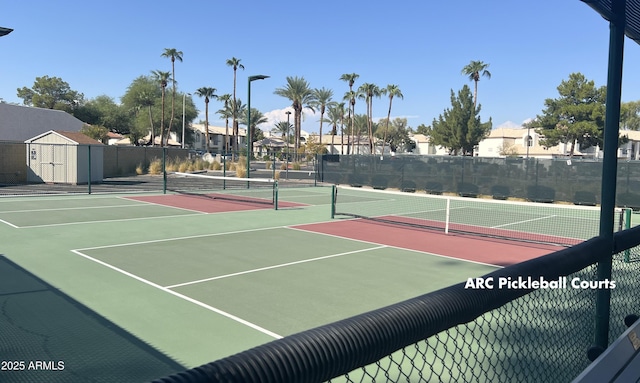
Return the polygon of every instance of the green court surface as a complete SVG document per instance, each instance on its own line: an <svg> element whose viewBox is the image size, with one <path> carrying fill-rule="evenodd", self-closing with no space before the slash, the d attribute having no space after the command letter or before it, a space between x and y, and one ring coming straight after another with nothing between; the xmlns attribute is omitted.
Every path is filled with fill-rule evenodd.
<svg viewBox="0 0 640 383"><path fill-rule="evenodd" d="M331 187L280 189L279 201L297 203L295 207L276 210L260 206L251 210L203 213L196 208L181 208L135 200L132 195L91 195L0 198L0 323L9 332L0 332L0 353L5 359L64 362L64 370L42 371L0 371L0 381L85 381L87 377L100 375L106 381L140 381L156 378L239 352L266 342L419 295L495 270L494 266L408 249L379 242L352 239L349 234L333 235L305 230L298 225L335 222L330 215ZM221 202L203 199L201 204L216 204Z"/></svg>

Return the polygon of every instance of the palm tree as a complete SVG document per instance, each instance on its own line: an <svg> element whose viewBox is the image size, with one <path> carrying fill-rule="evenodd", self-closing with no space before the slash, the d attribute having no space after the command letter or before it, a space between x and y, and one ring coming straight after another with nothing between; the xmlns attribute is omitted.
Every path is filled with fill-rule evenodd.
<svg viewBox="0 0 640 383"><path fill-rule="evenodd" d="M224 153L226 154L229 150L229 118L233 118L229 105L232 95L230 94L225 94L218 96L218 100L223 102L224 104L223 108L217 111L220 116L225 119L225 134Z"/></svg>
<svg viewBox="0 0 640 383"><path fill-rule="evenodd" d="M275 124L273 129L272 132L279 133L281 134L281 138L285 141L288 141L286 137L290 137L291 128L294 126L289 123L289 122L284 121L280 121Z"/></svg>
<svg viewBox="0 0 640 383"><path fill-rule="evenodd" d="M161 132L160 146L164 146L164 137L165 115L164 111L165 103L165 91L169 81L171 81L171 74L168 72L156 70L152 72L155 81L159 83L162 91L161 106L162 110L161 115L160 134ZM155 140L154 143L155 146Z"/></svg>
<svg viewBox="0 0 640 383"><path fill-rule="evenodd" d="M206 143L205 147L206 153L210 152L209 142L210 144L209 133L209 127L208 123L209 119L208 107L211 98L217 98L215 93L217 89L210 87L201 87L196 90L195 93L198 96L204 98L205 106L205 135Z"/></svg>
<svg viewBox="0 0 640 383"><path fill-rule="evenodd" d="M398 86L393 84L389 84L386 88L381 90L381 94L389 96L389 106L383 140L382 145L381 155L385 154L384 153L384 149L386 145L387 133L389 128L389 124L393 98L396 97L403 99L403 95L401 91Z"/></svg>
<svg viewBox="0 0 640 383"><path fill-rule="evenodd" d="M340 80L347 82L349 86L349 92L345 94L344 100L349 102L350 107L349 110L349 115L348 117L350 125L350 131L353 132L353 115L355 115L355 101L356 95L353 90L353 86L359 75L355 73L349 74L343 74L340 78ZM347 154L349 154L349 146L347 149Z"/></svg>
<svg viewBox="0 0 640 383"><path fill-rule="evenodd" d="M244 69L244 65L240 64L241 59L233 57L225 62L229 66L233 68L233 100L232 113L233 111L232 119L234 135L237 137L238 131L238 124L237 117L238 119L237 109L236 102L237 104L236 92L237 69ZM233 151L237 153L237 138L233 143Z"/></svg>
<svg viewBox="0 0 640 383"><path fill-rule="evenodd" d="M173 87L172 94L172 98L171 117L169 123L168 132L171 132L172 123L174 119L175 111L176 84L175 75L175 61L177 60L181 62L183 61L183 52L179 51L174 48L165 48L165 50L160 57L166 57L171 59L172 67L172 83Z"/></svg>
<svg viewBox="0 0 640 383"><path fill-rule="evenodd" d="M344 109L345 103L337 103L333 102L328 108L327 113L327 117L324 121L330 124L332 127L331 136L332 134L331 149L331 153L333 153L334 141L335 136L337 133L337 129L338 125L342 123L344 116Z"/></svg>
<svg viewBox="0 0 640 383"><path fill-rule="evenodd" d="M491 77L491 73L487 69L490 65L480 61L472 61L462 69L461 74L468 76L469 80L474 81L475 88L474 89L474 111L477 106L477 86L481 76L487 77L489 80Z"/></svg>
<svg viewBox="0 0 640 383"><path fill-rule="evenodd" d="M367 107L367 119L368 117L367 125L370 153L374 155L373 132L373 124L372 101L374 97L381 97L381 92L380 88L376 85L371 83L363 83L358 89L358 97L365 100Z"/></svg>
<svg viewBox="0 0 640 383"><path fill-rule="evenodd" d="M259 110L255 108L251 108L251 124L248 128L247 135L248 133L248 139L252 139L252 144L256 137L256 126L265 123L269 120ZM242 109L242 114L241 123L247 125L248 116L247 115L247 108Z"/></svg>
<svg viewBox="0 0 640 383"><path fill-rule="evenodd" d="M320 117L319 140L319 144L322 148L322 136L323 120L325 111L327 107L332 105L333 103L331 100L333 96L333 91L329 89L324 88L318 89L313 89L312 94L312 100L310 104L320 112Z"/></svg>
<svg viewBox="0 0 640 383"><path fill-rule="evenodd" d="M286 79L288 84L283 88L277 88L274 92L274 94L287 98L292 102L292 106L294 110L295 144L297 150L300 146L300 141L301 123L302 111L304 107L314 110L310 103L312 100L312 91L309 86L309 83L302 77L294 77L288 76Z"/></svg>

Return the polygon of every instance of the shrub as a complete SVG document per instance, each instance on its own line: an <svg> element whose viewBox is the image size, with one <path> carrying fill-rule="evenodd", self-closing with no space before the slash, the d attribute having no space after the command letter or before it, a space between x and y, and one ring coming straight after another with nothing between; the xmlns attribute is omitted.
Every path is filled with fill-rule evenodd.
<svg viewBox="0 0 640 383"><path fill-rule="evenodd" d="M178 171L183 173L187 171L189 166L190 162L184 161L178 165Z"/></svg>
<svg viewBox="0 0 640 383"><path fill-rule="evenodd" d="M287 170L287 163L283 163L280 165L280 169L283 170Z"/></svg>
<svg viewBox="0 0 640 383"><path fill-rule="evenodd" d="M220 170L222 169L222 165L221 163L217 161L214 161L210 163L209 168L211 170Z"/></svg>
<svg viewBox="0 0 640 383"><path fill-rule="evenodd" d="M137 175L141 175L144 174L144 168L142 164L143 163L139 163L136 168L135 171Z"/></svg>
<svg viewBox="0 0 640 383"><path fill-rule="evenodd" d="M266 170L272 169L272 165L273 165L272 161L267 160L265 164L265 169L268 169Z"/></svg>
<svg viewBox="0 0 640 383"><path fill-rule="evenodd" d="M161 174L162 172L162 164L161 160L157 159L155 159L150 163L149 168L149 174L155 174L153 175Z"/></svg>
<svg viewBox="0 0 640 383"><path fill-rule="evenodd" d="M294 162L292 165L292 169L295 170L300 170L301 168L301 164L298 162Z"/></svg>
<svg viewBox="0 0 640 383"><path fill-rule="evenodd" d="M242 167L236 167L235 173L238 178L245 178L247 175L246 168Z"/></svg>
<svg viewBox="0 0 640 383"><path fill-rule="evenodd" d="M274 179L277 180L281 179L280 178L280 171L276 171L274 175Z"/></svg>

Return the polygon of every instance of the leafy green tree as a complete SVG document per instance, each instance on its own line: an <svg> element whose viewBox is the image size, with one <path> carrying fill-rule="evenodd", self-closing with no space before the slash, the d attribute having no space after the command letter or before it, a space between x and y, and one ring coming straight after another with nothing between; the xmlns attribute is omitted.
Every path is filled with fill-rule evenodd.
<svg viewBox="0 0 640 383"><path fill-rule="evenodd" d="M370 83L363 83L358 89L358 96L360 99L364 99L367 107L367 134L368 136L370 153L374 154L374 144L373 139L374 135L373 122L373 113L372 108L373 102L373 98L379 98L382 94L381 90L377 85Z"/></svg>
<svg viewBox="0 0 640 383"><path fill-rule="evenodd" d="M286 141L288 141L291 136L291 132L293 127L289 122L284 121L280 121L276 123L275 122L274 128L272 132L280 134L282 139Z"/></svg>
<svg viewBox="0 0 640 383"><path fill-rule="evenodd" d="M606 87L596 87L594 81L589 81L580 73L571 73L568 80L563 80L557 89L560 95L559 99L545 99L545 108L535 121L536 132L542 136L540 144L546 147L551 147L561 143L570 144L569 156L574 155L575 145L579 143L581 150L597 145L602 145L605 109Z"/></svg>
<svg viewBox="0 0 640 383"><path fill-rule="evenodd" d="M397 97L401 99L404 97L401 91L398 86L393 84L389 84L386 88L381 90L381 94L389 96L389 104L388 113L385 126L384 134L382 142L382 147L381 154L384 154L384 148L387 142L386 134L389 129L389 124L392 106L393 97ZM394 148L391 150L395 152ZM405 123L406 126L406 120Z"/></svg>
<svg viewBox="0 0 640 383"><path fill-rule="evenodd" d="M474 103L474 110L477 106L477 93L478 83L480 80L481 76L487 77L489 80L491 77L491 73L487 69L490 65L480 61L472 61L462 69L462 74L468 76L469 80L474 81L474 93L473 97Z"/></svg>
<svg viewBox="0 0 640 383"><path fill-rule="evenodd" d="M359 75L355 73L350 73L344 74L340 77L340 80L347 82L349 87L349 91L344 94L343 100L349 103L348 119L349 123L349 129L352 133L354 130L353 125L354 121L353 117L355 114L355 106L356 102L357 94L353 89L355 82L359 77ZM349 146L347 149L347 155L351 152ZM353 136L349 141L353 142Z"/></svg>
<svg viewBox="0 0 640 383"><path fill-rule="evenodd" d="M124 106L116 104L112 98L106 95L101 95L86 102L84 106L79 107L75 114L77 118L88 124L95 125L104 126L110 131L125 135L129 134L133 126L132 116Z"/></svg>
<svg viewBox="0 0 640 383"><path fill-rule="evenodd" d="M209 134L209 105L210 99L218 97L215 95L216 89L211 87L201 87L196 90L195 94L200 97L204 98L205 106L205 138L206 142L205 147L206 153L210 153L210 149L209 145L210 141Z"/></svg>
<svg viewBox="0 0 640 383"><path fill-rule="evenodd" d="M237 120L239 115L238 112L236 92L237 69L244 69L244 65L240 64L241 59L233 57L226 61L226 65L233 68L233 105L231 106L231 110L233 114L232 117L233 134L236 138L238 135L238 129L239 129ZM233 149L236 153L238 149L237 144L238 144L237 139L233 141Z"/></svg>
<svg viewBox="0 0 640 383"><path fill-rule="evenodd" d="M173 121L174 121L175 113L176 86L175 71L175 61L177 60L181 62L183 61L183 52L178 50L174 48L165 48L164 52L160 55L163 57L170 58L172 65L172 74L171 78L172 86L172 94L171 115L169 123L168 131L170 134Z"/></svg>
<svg viewBox="0 0 640 383"><path fill-rule="evenodd" d="M431 142L435 145L439 145L448 149L450 155L473 155L474 147L482 140L487 137L491 129L492 124L491 119L485 123L481 123L479 115L481 107L474 107L473 97L468 86L464 85L462 89L458 92L458 97L451 89L451 101L452 107L446 110L438 118L433 121L431 130L429 132Z"/></svg>
<svg viewBox="0 0 640 383"><path fill-rule="evenodd" d="M70 88L69 84L58 77L41 76L36 78L32 87L30 88L25 87L17 89L17 97L22 99L24 105L50 109L63 110L72 114L77 107L84 104L84 95Z"/></svg>
<svg viewBox="0 0 640 383"><path fill-rule="evenodd" d="M632 101L630 102L622 102L621 106L620 129L631 130L640 130L640 101Z"/></svg>
<svg viewBox="0 0 640 383"><path fill-rule="evenodd" d="M379 127L376 133L376 137L383 140L384 143L388 143L391 151L396 153L399 149L406 148L410 148L412 141L409 136L409 132L408 123L406 118L395 118L391 123L386 119L377 122Z"/></svg>
<svg viewBox="0 0 640 383"><path fill-rule="evenodd" d="M273 93L277 95L288 99L292 102L292 106L294 110L294 125L295 129L294 138L296 148L300 148L300 141L301 125L302 111L304 107L314 110L313 106L310 104L313 100L312 95L312 91L308 82L302 77L294 77L288 76L286 86L282 88L277 88Z"/></svg>
<svg viewBox="0 0 640 383"><path fill-rule="evenodd" d="M420 124L416 129L416 133L419 134L421 134L427 136L429 135L431 131L431 127L424 124Z"/></svg>
<svg viewBox="0 0 640 383"><path fill-rule="evenodd" d="M166 88L168 84L171 79L171 75L169 72L154 70L152 73L154 79L161 88L161 114L160 133L161 135L160 146L165 146L165 94ZM155 141L153 144L155 145Z"/></svg>
<svg viewBox="0 0 640 383"><path fill-rule="evenodd" d="M333 102L331 100L333 96L333 91L329 89L323 88L319 89L317 88L312 90L312 101L309 103L320 112L319 143L318 141L319 145L322 145L322 136L324 116L327 107L332 105Z"/></svg>
<svg viewBox="0 0 640 383"><path fill-rule="evenodd" d="M107 143L108 135L109 131L106 127L98 125L93 125L85 124L80 130L80 132L92 138L105 144Z"/></svg>

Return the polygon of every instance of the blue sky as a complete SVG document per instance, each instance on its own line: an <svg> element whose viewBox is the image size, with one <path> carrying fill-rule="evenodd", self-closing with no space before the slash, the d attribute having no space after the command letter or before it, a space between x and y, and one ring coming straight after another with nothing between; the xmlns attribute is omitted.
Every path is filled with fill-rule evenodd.
<svg viewBox="0 0 640 383"><path fill-rule="evenodd" d="M556 87L573 72L580 72L599 86L606 85L609 24L580 0L469 0L425 1L421 0L371 1L366 0L307 2L289 0L241 1L186 0L181 2L143 1L30 0L26 1L0 1L0 26L15 29L10 35L0 38L0 98L7 102L21 103L16 94L16 88L32 86L36 76L58 76L89 99L106 94L118 102L134 78L157 70L171 71L170 61L160 56L166 47L183 51L184 62L175 63L179 91L192 92L203 86L215 87L220 94L233 92L233 70L224 63L231 57L239 57L246 70L238 71L238 97L247 102L247 76L259 74L271 75L269 79L253 82L251 106L267 114L271 121L286 120L285 110L290 104L288 100L273 94L274 89L285 86L287 76L302 76L315 88L325 87L334 90L334 99L341 99L348 87L339 78L343 73L360 74L356 87L367 81L385 88L387 84L398 84L405 99L394 99L392 117L407 117L409 126L428 125L450 105L450 91L473 85L460 71L473 59L489 63L492 78L480 80L478 95L482 120L493 119L493 127L518 125L542 112L545 99L558 97ZM623 101L640 100L639 46L626 38L623 80ZM388 98L374 99L373 117L387 117ZM318 116L308 115L302 129L318 131ZM356 104L356 113L366 113L364 102ZM203 99L193 98L199 109L204 110ZM260 129L271 130L270 123Z"/></svg>

